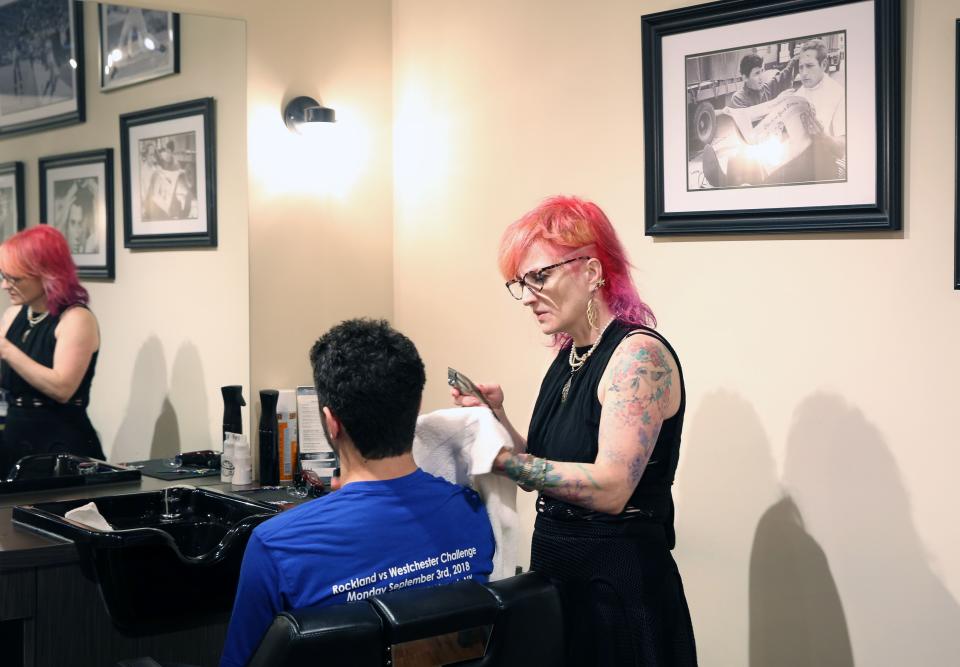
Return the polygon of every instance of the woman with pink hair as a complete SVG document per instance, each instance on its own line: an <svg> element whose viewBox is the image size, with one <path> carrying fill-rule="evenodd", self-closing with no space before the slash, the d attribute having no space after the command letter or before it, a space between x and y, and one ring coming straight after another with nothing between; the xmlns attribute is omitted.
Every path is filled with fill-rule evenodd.
<svg viewBox="0 0 960 667"><path fill-rule="evenodd" d="M653 327L656 320L633 286L626 253L605 213L594 204L575 197L555 197L548 199L507 228L500 243L499 265L510 294L529 308L542 332L551 336L559 352L542 381L526 439L511 425L504 410L504 393L498 384L477 385L492 409L513 437L513 450L502 449L493 467L528 491L538 491L537 514L531 553L531 568L548 576L560 589L565 618L567 665L696 665L693 631L679 573L670 552L675 542L671 489L677 465L685 401L682 373L673 348ZM479 405L481 401L452 389L455 403L465 406Z"/></svg>
<svg viewBox="0 0 960 667"><path fill-rule="evenodd" d="M9 407L0 455L0 475L6 476L11 467L23 456L48 453L70 453L104 459L101 443L86 413L100 342L98 322L88 307L88 293L79 283L68 245L62 234L51 226L40 225L15 234L0 246L0 287L6 291L12 304L0 318L0 387L8 392Z"/></svg>

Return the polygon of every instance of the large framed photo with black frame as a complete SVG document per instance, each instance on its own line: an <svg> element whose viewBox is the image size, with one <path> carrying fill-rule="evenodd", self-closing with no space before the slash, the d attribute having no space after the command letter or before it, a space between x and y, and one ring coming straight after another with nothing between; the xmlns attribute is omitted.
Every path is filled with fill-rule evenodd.
<svg viewBox="0 0 960 667"><path fill-rule="evenodd" d="M42 224L50 224L60 231L67 240L79 277L113 279L115 275L114 242L113 148L39 158L40 220Z"/></svg>
<svg viewBox="0 0 960 667"><path fill-rule="evenodd" d="M169 248L199 246L217 247L216 192L216 152L213 97L120 115L120 131L124 218L124 246L130 248Z"/></svg>
<svg viewBox="0 0 960 667"><path fill-rule="evenodd" d="M643 16L642 21L646 234L651 235L865 231L900 230L902 223L901 27L900 0L726 0Z"/></svg>
<svg viewBox="0 0 960 667"><path fill-rule="evenodd" d="M24 178L23 162L11 162L0 165L0 244L17 232L25 229Z"/></svg>
<svg viewBox="0 0 960 667"><path fill-rule="evenodd" d="M0 0L0 138L10 135L46 129L85 121L82 3L74 0Z"/></svg>

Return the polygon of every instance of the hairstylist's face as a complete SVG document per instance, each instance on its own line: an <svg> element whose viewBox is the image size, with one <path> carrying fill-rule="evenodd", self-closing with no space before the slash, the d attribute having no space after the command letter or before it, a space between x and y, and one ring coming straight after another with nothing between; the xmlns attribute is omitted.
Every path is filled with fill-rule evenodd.
<svg viewBox="0 0 960 667"><path fill-rule="evenodd" d="M23 305L25 304L36 305L45 295L42 283L39 278L28 276L17 276L10 274L2 273L2 281L0 281L0 288L7 292L12 305Z"/></svg>
<svg viewBox="0 0 960 667"><path fill-rule="evenodd" d="M577 261L545 271L541 290L528 287L524 288L521 302L530 309L536 319L542 333L549 335L563 332L568 333L585 317L586 304L590 294L583 261ZM529 273L576 256L576 252L560 255L543 243L538 242L532 246L521 259L519 266L519 274L524 277Z"/></svg>

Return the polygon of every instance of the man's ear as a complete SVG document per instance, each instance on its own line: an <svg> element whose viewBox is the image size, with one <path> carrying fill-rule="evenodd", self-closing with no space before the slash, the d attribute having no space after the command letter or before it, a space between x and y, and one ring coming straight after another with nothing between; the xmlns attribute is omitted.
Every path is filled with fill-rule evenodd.
<svg viewBox="0 0 960 667"><path fill-rule="evenodd" d="M339 437L342 429L342 425L338 418L333 414L329 407L324 406L322 409L322 415L324 419L330 439L335 440Z"/></svg>

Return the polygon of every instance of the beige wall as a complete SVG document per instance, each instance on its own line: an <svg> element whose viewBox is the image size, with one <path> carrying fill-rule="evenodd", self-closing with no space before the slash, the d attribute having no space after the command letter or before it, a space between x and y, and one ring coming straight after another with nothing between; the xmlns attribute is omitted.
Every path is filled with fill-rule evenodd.
<svg viewBox="0 0 960 667"><path fill-rule="evenodd" d="M960 295L951 289L954 185L954 19L960 15L960 1L906 2L905 230L902 234L654 240L644 236L640 15L682 3L623 0L450 3L443 0L398 0L395 4L394 60L399 147L411 131L422 158L397 152L394 282L396 323L419 344L431 374L425 409L446 405L441 369L449 362L478 380L503 382L511 415L525 427L549 352L538 344L534 321L505 292L494 264L498 236L503 227L550 193L577 193L594 199L607 210L633 257L636 282L682 357L690 397L676 491L679 541L675 552L691 603L702 665L848 665L953 664L960 653L960 532L953 514L960 501L954 478L960 466L956 379L960 376ZM426 115L410 130L401 123L403 101L414 93Z"/></svg>
<svg viewBox="0 0 960 667"><path fill-rule="evenodd" d="M393 244L391 6L389 0L290 0L280 3L257 0L134 0L128 4L243 18L247 25L247 136L249 157L251 385L254 393L264 388L281 388L313 383L307 354L314 339L343 318L362 315L390 318L393 313ZM288 99L307 94L336 110L338 123L318 139L292 135L282 123L281 110ZM254 428L259 397L250 402Z"/></svg>
<svg viewBox="0 0 960 667"><path fill-rule="evenodd" d="M118 461L171 455L176 452L214 447L220 439L222 416L221 384L243 384L249 397L249 323L247 185L244 102L246 98L245 26L242 21L183 15L181 22L181 74L105 93L99 90L97 4L84 4L86 123L0 140L0 161L21 160L25 162L27 224L39 223L39 194L38 157L109 147L114 149L115 281L84 281L101 325L102 347L92 391L90 417L100 434L107 456ZM124 248L119 114L207 96L216 99L218 190L218 249L131 251Z"/></svg>

